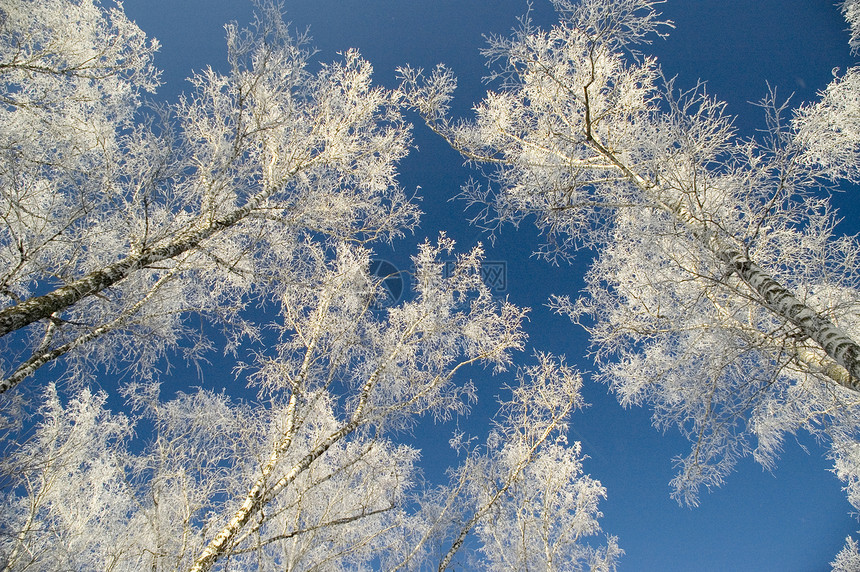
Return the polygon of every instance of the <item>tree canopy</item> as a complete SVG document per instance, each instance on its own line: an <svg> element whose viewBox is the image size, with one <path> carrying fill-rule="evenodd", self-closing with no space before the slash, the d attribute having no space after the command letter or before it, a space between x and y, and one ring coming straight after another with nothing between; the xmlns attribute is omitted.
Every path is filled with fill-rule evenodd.
<svg viewBox="0 0 860 572"><path fill-rule="evenodd" d="M533 217L547 238L543 253L547 258L566 257L582 246L596 249L584 295L572 301L567 293L554 298L553 307L590 331L600 379L608 383L623 404L652 404L658 426L676 425L694 444L675 482L676 496L695 505L699 486L718 486L739 457L751 452L767 467L773 462L785 434L803 428L831 439L834 458L848 453L857 437L859 372L857 238L834 235L835 215L819 190L840 177L855 181L858 157L855 68L834 79L819 103L796 110L792 118L773 93L762 101L769 129L757 139L738 138L723 105L700 86L682 92L662 74L657 61L632 50L669 27L649 0L557 2L561 22L548 32L534 27L526 17L514 37L491 38L487 53L500 87L477 106L475 121L455 121L446 112L455 78L442 66L425 77L408 67L402 71L411 102L430 125L490 178L487 185L466 185L463 197L483 208L478 220L491 226Z"/></svg>
<svg viewBox="0 0 860 572"><path fill-rule="evenodd" d="M853 507L860 508L860 241L841 234L828 192L860 181L860 71L837 72L817 101L793 109L772 90L760 101L766 128L752 138L738 133L723 103L700 84L687 89L665 73L646 45L673 28L653 0L553 0L559 23L544 30L526 14L512 35L488 38L489 90L469 120L451 115L456 77L444 64L428 72L403 65L397 89L374 85L372 65L351 48L329 63L318 62L306 36L291 32L277 3L261 0L252 26L226 25L228 70L195 72L190 93L169 104L146 104L161 80L152 60L159 45L127 18L120 3L107 8L96 0L3 0L0 4L0 391L3 437L0 556L4 569L326 569L446 570L459 561L486 569L613 570L623 553L616 538L601 533L599 502L611 492L582 469L588 450L568 438L572 414L583 405L583 377L566 359L535 349L530 360L513 356L527 349L527 310L494 294L483 279L481 246L460 253L445 233L425 240L412 257L410 296L395 301L372 269L373 249L419 229L420 203L398 183L398 167L413 143L407 114L414 111L479 174L460 191L476 222L490 231L534 220L544 239L537 252L552 263L592 251L584 292L558 292L549 305L590 335L595 373L623 405L648 405L657 428L677 428L692 444L671 485L675 499L696 506L702 488L719 487L744 455L772 467L786 438L804 430L825 444ZM467 377L509 371L515 375L489 428L479 437L457 431L449 438L460 459L444 483L423 482L419 452L405 436L424 415L445 421L467 415L477 391ZM165 391L157 365L178 357L193 363L216 349L235 358L235 388ZM850 50L860 50L860 0L840 4L851 29ZM860 562L857 544L850 537L832 567L847 571ZM121 376L105 390L94 383L102 370ZM47 365L55 365L49 383L28 384Z"/></svg>
<svg viewBox="0 0 860 572"><path fill-rule="evenodd" d="M448 568L468 535L478 532L488 562L497 560L494 527L515 526L524 502L514 491L529 491L553 467L564 468L564 480L536 495L546 507L533 517L546 526L574 526L539 547L531 541L517 547L515 559L539 560L546 569L610 567L621 552L612 538L604 549L583 540L599 532L597 502L606 494L599 482L582 474L580 445L566 443L568 417L581 405L581 377L560 358L539 354L536 366L523 369L484 446L462 440L463 464L451 472L451 484L422 484L415 466L420 452L398 438L424 414L444 419L467 410L475 389L457 373L473 364L504 371L525 344L524 309L494 297L481 278L481 249L456 256L453 241L443 235L414 255L410 300L385 300L384 278L370 274L370 246L414 229L420 211L395 180L397 164L409 150L411 129L401 114L402 92L373 86L371 66L354 49L312 72L306 38L290 33L276 4L262 1L251 29L227 25L228 74L205 70L192 76L193 92L171 105L146 108L141 97L159 85L151 55L158 48L121 11L89 0L42 3L11 0L0 5L0 78L4 81L1 231L4 424L2 559L4 569L149 570L269 569ZM153 366L172 352L197 360L215 344L216 331L230 353L256 342L256 355L241 363L253 399L207 390L166 393ZM45 387L18 389L36 370L63 358L63 376ZM131 374L106 392L89 387L100 367ZM527 534L539 538L544 528L533 525Z"/></svg>

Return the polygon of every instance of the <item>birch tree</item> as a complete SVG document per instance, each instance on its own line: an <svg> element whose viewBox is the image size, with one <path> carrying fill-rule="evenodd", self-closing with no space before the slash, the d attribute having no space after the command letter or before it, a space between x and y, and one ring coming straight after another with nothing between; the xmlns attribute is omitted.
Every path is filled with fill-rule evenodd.
<svg viewBox="0 0 860 572"><path fill-rule="evenodd" d="M287 283L294 249L309 235L320 239L366 241L389 239L415 226L417 212L395 180L396 163L408 152L409 130L399 112L399 94L371 85L372 67L354 51L312 73L306 68L311 54L304 37L290 34L275 3L260 2L257 20L249 31L227 25L227 72L206 69L192 75L193 92L175 104L148 112L140 96L158 86L158 74L150 61L157 47L116 7L109 10L89 0L8 0L0 13L0 121L3 141L0 162L0 335L3 339L0 391L7 391L46 364L66 355L68 376L81 379L97 365L128 368L146 376L167 348L182 349L186 358L195 359L211 348L211 341L185 319L191 313L224 330L229 350L241 336L254 336L258 330L240 312L252 299L278 295L272 283Z"/></svg>
<svg viewBox="0 0 860 572"><path fill-rule="evenodd" d="M475 438L457 432L450 443L465 458L459 466L448 471L452 482L423 495L419 500L419 509L408 518L402 532L407 550L395 552L389 561L383 560L384 569L397 570L424 569L422 562L439 561L438 570L455 569L457 564L473 569L508 570L613 570L623 553L614 537L608 536L606 546L596 546L592 537L600 534L598 502L607 494L601 483L583 474L580 443L568 444L566 438L572 413L584 404L580 392L583 377L560 358L539 352L536 364L520 368L509 400L502 401L486 443L474 446ZM461 554L461 547L470 543L478 547L475 553Z"/></svg>
<svg viewBox="0 0 860 572"><path fill-rule="evenodd" d="M448 111L456 78L443 65L427 74L407 67L401 70L410 101L428 123L485 176L485 182L466 184L462 197L482 209L475 221L491 228L532 217L547 237L540 253L552 260L568 257L580 246L596 251L582 297L557 296L551 304L591 332L599 380L607 382L623 405L651 404L657 427L677 426L694 443L689 455L678 460L679 475L673 482L676 498L695 505L700 487L718 486L740 456L751 454L768 468L776 461L784 435L804 429L829 440L843 478L856 484L858 464L846 461L856 447L860 398L860 282L857 237L841 236L825 191L841 179L857 180L858 150L856 68L835 79L815 104L792 111L771 92L762 101L767 131L753 140L737 135L723 104L706 93L704 85L682 90L664 76L655 59L642 53L644 44L670 28L649 0L553 0L561 21L549 30L537 29L526 16L513 37L491 37L486 52L498 90L489 92L470 122L451 118ZM856 1L842 5L853 25L856 40Z"/></svg>
<svg viewBox="0 0 860 572"><path fill-rule="evenodd" d="M204 389L165 400L156 382L132 384L125 390L131 409L118 415L105 409L106 395L85 392L65 405L50 386L34 436L4 462L4 520L0 551L5 569L156 570L231 568L263 570L366 569L382 564L389 569L445 569L473 530L490 546L488 529L532 511L531 498L546 497L541 530L553 531L537 558L551 569L567 569L568 555L610 565L619 554L613 540L606 554L579 541L599 531L597 501L606 494L600 483L582 474L580 446L567 447L564 438L571 413L582 404L580 375L546 355L522 374L512 402L504 404L485 451L471 451L444 491L447 508L431 518L427 510L440 491L421 492L416 475L417 450L393 439L423 413L443 418L463 411L475 389L457 374L472 363L504 369L524 343L523 310L493 297L480 278L480 250L461 256L448 276L441 256L453 246L444 236L437 245L424 244L416 258L416 296L380 316L371 303L383 287L368 274L369 251L344 244L333 261L322 248L307 244L305 285L283 295L282 343L256 365L257 403L244 403ZM541 545L488 548L514 561ZM132 443L134 426L152 425L152 437L142 451Z"/></svg>
<svg viewBox="0 0 860 572"><path fill-rule="evenodd" d="M588 538L600 533L598 502L607 495L600 482L583 475L581 445L577 442L569 446L566 437L571 413L584 404L580 392L582 378L575 370L550 356L538 353L536 365L523 368L520 372L518 386L512 389L512 399L502 403L493 429L483 450L473 451L459 470L459 478L464 481L474 509L443 560L448 563L462 541L469 526L473 525L481 544L481 558L474 563L480 568L490 570L613 570L622 553L614 537L608 537L606 546L595 547L588 544Z"/></svg>
<svg viewBox="0 0 860 572"><path fill-rule="evenodd" d="M373 87L370 66L354 50L311 73L306 38L290 35L274 2L260 2L258 19L249 31L227 25L227 73L204 70L192 76L193 92L175 104L147 111L140 98L157 87L158 73L150 63L157 45L124 16L121 5L109 10L90 0L8 1L0 5L1 138L0 183L4 227L0 228L2 391L8 391L41 367L63 357L66 384L48 383L35 410L13 411L16 399L6 400L0 486L0 566L5 570L371 569L383 561L398 569L446 568L468 534L480 529L497 506L520 502L514 493L531 463L566 463L564 487L582 485L584 534L595 533L602 486L582 474L579 446L566 449L563 434L569 416L580 401L578 376L565 368L547 384L519 388L515 429L494 430L485 454L473 451L455 475L464 485L422 490L416 465L420 453L402 438L421 414L446 419L466 412L476 390L461 376L470 365L505 370L525 342L523 309L493 297L481 280L481 249L451 260L454 243L443 235L435 246L425 242L414 259L413 297L397 306L380 310L383 282L368 273L372 241L391 239L415 227L418 213L395 181L395 164L408 152L409 128L399 113L403 93ZM186 320L191 313L224 330L228 352L266 328L275 331L243 367L257 396L250 401L204 389L167 395L151 367L173 347L195 359L215 344ZM96 366L131 368L133 375L117 384L120 396L86 386ZM441 490L451 510L430 521L421 510ZM280 308L279 315L249 318L248 303L260 300ZM489 499L475 495L485 477L496 491ZM559 554L580 549L565 543Z"/></svg>

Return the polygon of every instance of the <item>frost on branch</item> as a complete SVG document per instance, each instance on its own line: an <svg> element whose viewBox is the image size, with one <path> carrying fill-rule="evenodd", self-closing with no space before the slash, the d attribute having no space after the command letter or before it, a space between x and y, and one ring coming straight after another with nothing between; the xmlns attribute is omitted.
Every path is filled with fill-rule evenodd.
<svg viewBox="0 0 860 572"><path fill-rule="evenodd" d="M471 364L507 368L512 351L522 349L524 310L493 298L480 278L481 250L460 255L451 274L443 274L442 256L452 252L453 242L443 236L435 245L426 242L415 257L416 296L381 315L371 304L382 284L368 273L369 251L341 243L333 260L319 244L306 243L302 279L284 291L280 343L253 365L257 399L247 404L204 389L163 398L158 382L134 383L125 388L131 417L111 415L105 407L105 395L93 400L88 393L63 408L55 394L49 393L35 432L2 467L11 484L3 498L15 518L6 522L1 556L13 568L105 569L138 570L209 569L221 562L262 570L322 566L351 570L380 558L401 559L411 495L419 495L414 467L419 452L392 440L424 413L442 417L465 412L474 389L456 374ZM575 402L580 380L567 373L567 386L553 393L545 383L542 400L554 394L547 416L517 417L530 432L545 426L557 436ZM131 443L133 423L152 432L145 443ZM79 494L98 484L98 493ZM99 526L86 526L91 515Z"/></svg>
<svg viewBox="0 0 860 572"><path fill-rule="evenodd" d="M849 23L851 35L850 40L850 45L852 52L856 54L860 49L860 3L856 0L844 0L841 4L841 8L847 22Z"/></svg>
<svg viewBox="0 0 860 572"><path fill-rule="evenodd" d="M158 75L150 63L155 46L118 9L106 10L88 1L53 0L49 2L13 2L4 4L0 47L0 96L8 100L0 112L4 153L0 154L0 217L0 334L3 338L0 391L7 391L43 366L63 357L69 358L68 377L80 382L97 366L126 367L142 377L153 375L153 365L171 349L194 361L211 349L211 340L190 326L186 317L194 314L223 331L231 350L243 339L259 335L259 325L245 319L242 312L251 301L276 298L280 283L289 283L297 248L309 235L319 240L389 240L414 227L418 213L396 181L396 164L409 150L409 128L399 113L400 95L372 85L372 67L353 50L314 73L306 70L311 54L303 37L290 36L274 3L260 2L258 19L250 31L228 26L228 71L222 74L210 69L192 75L193 91L175 104L153 112L141 107L138 93L155 88Z"/></svg>
<svg viewBox="0 0 860 572"><path fill-rule="evenodd" d="M852 67L841 76L837 76L820 95L820 100L797 111L794 122L798 140L805 148L801 157L805 161L820 169L822 175L834 179L844 178L856 183L860 180L860 98L860 68Z"/></svg>
<svg viewBox="0 0 860 572"><path fill-rule="evenodd" d="M860 241L840 234L837 216L820 184L857 176L857 70L835 80L818 103L794 114L771 92L762 101L766 129L753 139L740 139L723 104L699 85L687 90L665 76L655 60L630 49L665 27L651 2L592 0L556 3L561 21L546 31L526 19L511 37L491 38L487 54L497 88L476 105L474 120L460 120L433 112L423 118L485 176L483 182L466 184L462 194L470 205L482 208L477 221L490 228L534 220L546 237L540 252L552 261L571 257L579 247L593 248L595 256L579 300L558 296L553 305L590 332L601 381L606 382L624 405L651 405L658 428L676 427L693 442L690 453L678 459L679 474L674 484L676 498L695 505L700 488L719 486L741 456L752 455L767 468L775 465L784 437L802 429L841 443L854 442L860 434L860 272ZM448 96L454 78L440 71L423 80L416 72L403 78L414 107ZM853 15L854 1L844 6Z"/></svg>
<svg viewBox="0 0 860 572"><path fill-rule="evenodd" d="M834 80L819 94L820 100L796 110L794 121L797 142L804 148L800 158L821 171L820 175L833 179L844 178L856 183L860 180L860 98L860 67L850 67L841 77L837 68L833 70ZM852 52L856 55L860 49L860 3L856 0L847 0L841 3L842 12L849 24L851 33L850 42Z"/></svg>
<svg viewBox="0 0 860 572"><path fill-rule="evenodd" d="M152 65L153 54L158 48L157 41L147 41L145 34L118 8L106 10L90 0L71 2L67 0L8 0L0 10L0 94L4 107L0 114L5 150L32 161L31 153L55 160L61 158L95 159L100 147L115 148L115 126L127 124L139 103L140 92L153 92L158 84L158 73Z"/></svg>
<svg viewBox="0 0 860 572"><path fill-rule="evenodd" d="M517 224L532 215L550 240L545 253L548 258L564 257L577 246L594 244L593 225L606 218L606 210L631 201L630 189L618 183L625 177L609 159L586 145L590 138L601 139L606 147L622 154L644 136L639 125L649 120L648 113L653 107L657 68L649 57L633 63L623 58L622 45L645 38L643 34L661 24L651 2L636 1L617 3L593 1L576 3L558 2L563 12L562 22L548 31L536 29L528 19L523 20L521 29L511 38L493 37L486 51L494 78L500 82L502 90L489 93L484 101L476 105L476 120L469 122L444 117L445 107L437 108L431 103L449 98L453 79L448 70L438 69L426 78L413 70L404 75L404 89L410 96L410 104L423 113L426 121L490 179L486 192L479 186L464 187L464 197L472 204L484 203L487 207L478 222L492 229L505 222Z"/></svg>
<svg viewBox="0 0 860 572"><path fill-rule="evenodd" d="M829 564L831 564L833 572L853 572L860 569L860 550L858 550L858 543L849 536L846 540L846 544L842 550L838 553L835 560Z"/></svg>
<svg viewBox="0 0 860 572"><path fill-rule="evenodd" d="M600 534L598 502L607 495L602 484L583 473L580 443L568 444L566 438L570 415L583 404L580 392L582 381L580 374L560 359L547 354L536 354L537 364L521 369L510 400L502 402L485 445L473 448L463 437L451 443L466 453L465 461L451 474L457 489L449 489L444 509L437 504L423 507L428 513L424 520L439 523L450 512L465 523L452 529L451 547L443 556L439 567L441 571L451 565L456 552L473 532L480 544L481 557L473 559L469 565L482 569L539 570L612 570L623 553L614 537L608 537L606 546L592 547L590 537ZM450 501L461 490L464 498L459 504Z"/></svg>
<svg viewBox="0 0 860 572"><path fill-rule="evenodd" d="M103 407L108 396L85 391L63 406L54 387L48 386L34 437L0 462L0 471L5 479L0 501L4 516L0 538L0 560L8 570L43 569L88 569L88 562L109 562L127 557L129 553L141 549L134 531L134 499L127 495L122 451L131 436L132 428L126 416L112 414Z"/></svg>

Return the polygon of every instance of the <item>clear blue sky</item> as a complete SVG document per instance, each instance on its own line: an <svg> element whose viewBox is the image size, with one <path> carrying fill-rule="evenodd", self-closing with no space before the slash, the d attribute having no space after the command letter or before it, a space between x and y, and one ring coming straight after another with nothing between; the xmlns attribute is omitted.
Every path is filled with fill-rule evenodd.
<svg viewBox="0 0 860 572"><path fill-rule="evenodd" d="M723 488L703 497L699 509L682 508L669 498L668 482L673 475L672 456L686 453L689 445L675 433L660 434L651 427L649 410L622 410L603 386L587 385L585 392L591 408L574 416L571 439L582 440L587 472L605 484L609 497L602 505L604 531L617 536L626 553L620 570L637 571L745 570L800 571L826 570L848 535L860 528L820 447L809 441L789 442L781 461L772 475L746 459ZM746 102L759 100L767 91L767 81L786 97L794 91L794 102L808 100L831 79L831 68L851 65L844 22L830 0L670 0L662 10L677 26L667 41L657 41L649 51L657 55L667 75L679 75L680 86L692 87L698 79L708 80L709 91L727 101L741 131L750 135L762 121L761 111ZM460 78L455 113L466 114L483 93L482 34L508 32L526 8L526 0L287 0L287 18L299 29L309 26L321 61L334 60L336 52L355 46L374 64L378 84L396 86L394 67L407 63L427 68L443 61L451 66ZM165 72L158 100L172 101L189 86L183 79L194 69L223 67L225 57L223 23L230 20L247 23L252 7L241 0L125 0L126 11L150 35L159 39L163 46L157 62ZM528 327L533 347L561 353L587 370L585 337L565 319L549 314L542 306L550 293L574 293L579 290L587 252L572 266L552 267L527 255L538 245L534 229L508 229L488 252L488 259L507 262L509 295L514 302L535 308ZM425 216L416 237L395 245L394 251L380 254L397 265L406 266L415 244L445 229L465 249L486 238L476 229L466 225L461 204L448 202L468 175L458 156L418 125L414 137L419 149L403 162L401 182L409 190L420 186ZM440 475L451 458L447 450L448 428L426 423L419 430L428 476ZM493 398L502 379L472 373L481 390L481 400L469 425L476 433L494 409ZM534 17L541 25L549 26L554 18L548 0L534 0ZM857 194L845 193L834 199L848 214L857 214ZM851 216L844 232L857 232L857 216ZM223 380L206 379L203 384L223 385Z"/></svg>

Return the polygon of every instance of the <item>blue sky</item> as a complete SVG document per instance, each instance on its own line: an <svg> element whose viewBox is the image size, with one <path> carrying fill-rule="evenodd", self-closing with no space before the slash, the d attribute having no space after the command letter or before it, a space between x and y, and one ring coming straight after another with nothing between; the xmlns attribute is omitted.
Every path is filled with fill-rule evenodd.
<svg viewBox="0 0 860 572"><path fill-rule="evenodd" d="M770 474L750 460L743 461L724 487L702 497L699 509L682 508L669 498L668 482L674 474L671 457L687 452L689 445L675 433L660 434L652 428L648 409L623 410L603 386L588 384L584 392L591 406L574 417L571 439L583 441L587 471L606 485L609 497L602 505L604 531L617 536L626 553L620 570L642 571L735 570L825 570L847 536L860 528L820 447L809 440L789 441L779 466ZM747 103L765 96L768 83L796 103L810 99L832 78L831 69L851 66L844 21L830 0L669 0L662 12L677 24L667 40L658 40L647 51L657 55L667 75L678 75L679 86L692 87L698 79L706 80L710 92L727 101L741 132L751 135L764 119L757 108ZM507 33L526 8L526 0L286 0L287 17L299 30L309 26L320 62L336 59L336 52L355 46L375 66L377 83L394 87L396 66L404 64L428 68L445 61L459 77L454 114L466 114L487 88L479 80L486 71L479 49L485 45L481 34ZM158 99L170 102L190 86L184 79L194 69L223 66L225 59L223 24L230 20L247 23L252 11L250 3L233 0L126 0L125 9L141 28L163 44L156 63L165 71ZM542 307L550 293L577 293L588 256L585 252L573 265L554 267L528 256L538 243L535 230L506 228L486 257L507 263L507 293L515 303L534 307L528 329L533 347L559 353L588 370L586 338L572 324ZM404 268L415 244L445 229L464 250L487 238L467 224L461 203L449 201L469 175L458 156L418 124L414 139L418 149L401 164L401 182L406 189L420 188L425 214L418 234L379 255ZM424 450L427 476L439 476L452 459L447 449L448 429L427 422L416 433ZM459 423L478 432L494 409L494 397L502 380L477 371L472 374L482 393L471 420ZM857 194L845 193L834 198L848 216L843 232L857 232ZM538 24L549 26L554 17L548 0L534 0L533 15ZM224 385L206 377L203 384Z"/></svg>

